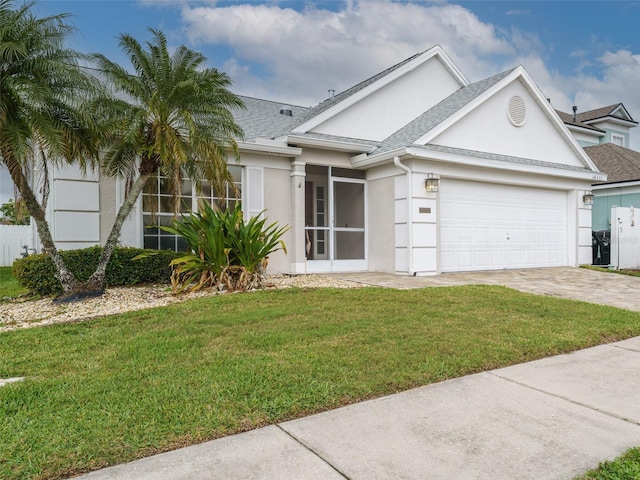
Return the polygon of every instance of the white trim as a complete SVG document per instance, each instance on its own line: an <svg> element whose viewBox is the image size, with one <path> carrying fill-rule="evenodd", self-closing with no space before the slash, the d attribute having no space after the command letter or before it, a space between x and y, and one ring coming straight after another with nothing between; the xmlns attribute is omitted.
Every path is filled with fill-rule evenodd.
<svg viewBox="0 0 640 480"><path fill-rule="evenodd" d="M507 162L499 160L481 159L481 164L478 158L455 153L441 152L415 145L416 146L397 149L369 158L365 161L353 162L354 168L362 169L376 167L386 164L392 164L395 156L405 157L405 156L470 166L477 168L481 168L528 173L580 180L601 181L606 181L606 174L598 171L582 171L570 170L556 167Z"/></svg>
<svg viewBox="0 0 640 480"><path fill-rule="evenodd" d="M610 115L605 116L595 119L581 122L590 125L595 124L607 121L608 122L615 123L621 125L630 127L634 127L638 126L638 122L627 120L621 119L617 117L614 117Z"/></svg>
<svg viewBox="0 0 640 480"><path fill-rule="evenodd" d="M565 124L568 130L588 134L599 137L604 137L607 133L603 131L599 132L594 130L583 127L567 124Z"/></svg>
<svg viewBox="0 0 640 480"><path fill-rule="evenodd" d="M334 151L360 153L371 153L379 147L353 142L311 137L292 134L287 136L285 140L289 144L293 144L320 148Z"/></svg>
<svg viewBox="0 0 640 480"><path fill-rule="evenodd" d="M625 189L625 191L619 193L632 193L630 186L631 187L640 187L640 180L632 180L634 181L621 182L598 184L592 185L591 189L596 197L599 196L607 196L607 193L603 192L599 195L596 192L600 191L619 189Z"/></svg>
<svg viewBox="0 0 640 480"><path fill-rule="evenodd" d="M411 71L423 64L432 58L437 57L452 75L462 88L470 83L467 79L438 44L412 60L364 88L345 99L341 101L295 128L295 132L300 133L305 133L331 118L337 114Z"/></svg>
<svg viewBox="0 0 640 480"><path fill-rule="evenodd" d="M328 259L312 260L306 260L306 273L315 273L343 272L354 271L366 271L368 264L368 203L367 199L368 191L368 187L367 180L347 177L333 176L331 166L328 166L327 179L327 191L326 195L327 207L327 225L323 226L305 226L305 231L322 231L326 232L326 239L328 242ZM334 195L334 184L337 183L348 183L362 185L363 189L363 227L337 227L335 224L335 209L336 205ZM335 259L336 251L335 232L362 232L364 237L363 241L364 259Z"/></svg>
<svg viewBox="0 0 640 480"><path fill-rule="evenodd" d="M241 152L259 152L277 156L294 157L299 157L302 153L302 149L284 145L283 146L252 142L236 142Z"/></svg>
<svg viewBox="0 0 640 480"><path fill-rule="evenodd" d="M262 167L248 166L243 169L242 176L243 176L241 185L243 198L242 202L245 218L246 219L256 216L264 211L264 170Z"/></svg>

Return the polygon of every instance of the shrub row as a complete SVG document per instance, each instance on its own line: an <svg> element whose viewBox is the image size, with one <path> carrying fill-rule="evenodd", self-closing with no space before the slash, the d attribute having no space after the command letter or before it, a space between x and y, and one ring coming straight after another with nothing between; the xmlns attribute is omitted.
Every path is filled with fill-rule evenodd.
<svg viewBox="0 0 640 480"><path fill-rule="evenodd" d="M139 260L131 261L135 256L151 251L142 249L123 247L117 247L114 251L106 270L105 279L105 286L130 285L146 283L169 283L171 275L171 268L168 264L176 257L176 253L169 251L162 251ZM63 291L60 283L56 276L57 271L50 257L45 254L38 254L16 260L13 265L13 274L20 284L32 292L42 295L58 295ZM60 253L70 271L74 274L79 281L86 281L96 269L103 247L97 246L84 249L61 251Z"/></svg>

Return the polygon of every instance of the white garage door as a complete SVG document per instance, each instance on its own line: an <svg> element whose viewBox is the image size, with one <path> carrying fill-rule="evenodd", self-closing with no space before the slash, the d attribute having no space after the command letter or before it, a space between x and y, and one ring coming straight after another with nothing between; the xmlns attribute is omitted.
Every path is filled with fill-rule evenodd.
<svg viewBox="0 0 640 480"><path fill-rule="evenodd" d="M441 271L446 272L555 266L568 265L567 232L567 192L561 191L446 179L442 179L440 191L441 253Z"/></svg>

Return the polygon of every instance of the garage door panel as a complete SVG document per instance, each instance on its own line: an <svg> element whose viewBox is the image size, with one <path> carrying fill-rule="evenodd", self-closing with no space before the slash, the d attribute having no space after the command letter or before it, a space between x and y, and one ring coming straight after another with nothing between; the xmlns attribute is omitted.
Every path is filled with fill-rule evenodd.
<svg viewBox="0 0 640 480"><path fill-rule="evenodd" d="M452 271L465 271L567 265L567 192L533 188L445 179L441 180L440 196L441 270L445 272Z"/></svg>

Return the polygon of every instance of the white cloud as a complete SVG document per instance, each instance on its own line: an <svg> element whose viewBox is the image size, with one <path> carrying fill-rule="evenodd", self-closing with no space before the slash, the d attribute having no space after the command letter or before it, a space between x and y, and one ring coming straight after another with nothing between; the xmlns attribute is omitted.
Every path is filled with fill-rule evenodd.
<svg viewBox="0 0 640 480"><path fill-rule="evenodd" d="M576 93L575 100L581 111L621 102L625 104L633 117L640 118L640 92L634 87L640 80L640 54L633 54L625 49L614 52L608 51L597 60L603 67L601 76L591 75L581 75L574 79L576 83Z"/></svg>
<svg viewBox="0 0 640 480"><path fill-rule="evenodd" d="M214 3L182 4L183 32L196 47L222 47L229 57L214 59L234 79L234 90L242 94L307 106L314 105L326 98L328 88L339 92L435 44L440 44L470 80L475 81L520 64L524 66L555 108L568 112L575 103L582 111L622 101L634 116L640 118L640 91L634 88L640 81L640 55L625 49L603 51L607 45L593 37L568 55L577 63L573 74L549 69L548 60L555 53L552 46L542 41L536 32L482 22L473 12L459 5L437 2L354 1L329 10L310 5L299 11L277 2L237 4L220 7ZM509 11L508 16L525 15L525 11Z"/></svg>
<svg viewBox="0 0 640 480"><path fill-rule="evenodd" d="M530 15L531 11L526 9L524 10L512 9L505 12L505 15L510 16L526 16Z"/></svg>
<svg viewBox="0 0 640 480"><path fill-rule="evenodd" d="M496 73L488 57L506 57L514 54L513 46L492 25L481 22L472 12L458 5L398 3L386 1L348 3L342 10L334 11L308 7L300 12L277 4L242 4L223 7L207 6L183 6L182 17L188 39L196 45L226 45L230 47L238 65L258 64L265 73L267 86L256 86L246 93L251 94L255 91L268 91L271 97L305 105L314 104L325 98L328 89L342 90L418 52L440 43L472 80ZM244 79L235 76L236 85L249 85Z"/></svg>

